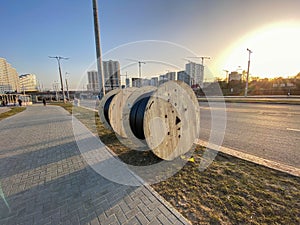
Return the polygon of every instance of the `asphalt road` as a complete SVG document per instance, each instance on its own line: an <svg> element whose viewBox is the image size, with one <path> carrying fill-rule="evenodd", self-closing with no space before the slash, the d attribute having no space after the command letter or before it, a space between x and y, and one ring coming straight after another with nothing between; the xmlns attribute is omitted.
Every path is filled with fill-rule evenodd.
<svg viewBox="0 0 300 225"><path fill-rule="evenodd" d="M214 143L214 136L210 137L212 120L216 120L218 122L222 116L226 116L226 129L218 128L216 125L217 132L214 132L219 136L224 135L224 138L222 146L237 150L260 157L300 168L300 105L248 103L226 103L226 110L222 109L222 104L214 103L214 107L210 107L208 103L200 103L201 113L201 125L200 123L201 130L200 139ZM211 116L212 114L218 112L217 116ZM227 115L223 115L225 111Z"/></svg>
<svg viewBox="0 0 300 225"><path fill-rule="evenodd" d="M249 103L226 103L226 107L224 103L212 102L214 103L201 102L200 105L201 112L200 113L201 121L200 128L200 139L213 143L220 144L220 139L222 146L281 163L300 168L300 105L277 104ZM90 108L95 108L95 101L81 101L81 105Z"/></svg>

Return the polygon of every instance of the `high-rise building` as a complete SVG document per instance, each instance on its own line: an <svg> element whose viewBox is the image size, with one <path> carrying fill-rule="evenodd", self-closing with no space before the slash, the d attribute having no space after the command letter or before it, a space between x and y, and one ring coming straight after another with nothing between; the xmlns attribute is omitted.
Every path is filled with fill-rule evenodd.
<svg viewBox="0 0 300 225"><path fill-rule="evenodd" d="M130 87L130 78L126 78L126 88Z"/></svg>
<svg viewBox="0 0 300 225"><path fill-rule="evenodd" d="M177 80L183 81L184 82L190 86L191 84L191 80L189 75L184 71L181 71L177 72Z"/></svg>
<svg viewBox="0 0 300 225"><path fill-rule="evenodd" d="M150 86L151 84L151 79L142 78L141 80L142 84L141 83L142 87L146 86Z"/></svg>
<svg viewBox="0 0 300 225"><path fill-rule="evenodd" d="M114 61L110 60L108 61L103 61L103 69L105 85L105 88L107 91L121 87L120 86L120 64L118 61Z"/></svg>
<svg viewBox="0 0 300 225"><path fill-rule="evenodd" d="M15 68L12 67L4 58L0 58L0 92L13 92L17 91L18 92L20 91L20 87L18 74Z"/></svg>
<svg viewBox="0 0 300 225"><path fill-rule="evenodd" d="M118 61L114 61L111 60L107 61L103 61L103 68L104 84L106 91L109 91L120 87L120 65ZM99 92L99 83L97 71L93 70L95 71L89 71L87 72L88 78L87 90L90 91L95 92Z"/></svg>
<svg viewBox="0 0 300 225"><path fill-rule="evenodd" d="M132 87L141 87L142 85L142 78L131 78Z"/></svg>
<svg viewBox="0 0 300 225"><path fill-rule="evenodd" d="M30 92L34 91L38 91L38 88L36 76L33 74L22 74L24 75L20 75L19 78L21 91L32 91Z"/></svg>
<svg viewBox="0 0 300 225"><path fill-rule="evenodd" d="M236 81L241 82L242 78L242 74L240 74L240 73L236 71L232 71L229 75L229 82Z"/></svg>
<svg viewBox="0 0 300 225"><path fill-rule="evenodd" d="M87 72L88 76L88 81L87 90L93 92L99 92L99 87L98 76L97 71L89 71Z"/></svg>
<svg viewBox="0 0 300 225"><path fill-rule="evenodd" d="M165 74L167 75L166 76L167 80L176 80L176 72L169 72Z"/></svg>
<svg viewBox="0 0 300 225"><path fill-rule="evenodd" d="M162 74L164 75L160 75L159 78L159 85L160 85L168 81L166 74Z"/></svg>
<svg viewBox="0 0 300 225"><path fill-rule="evenodd" d="M151 80L150 85L153 86L157 87L159 83L158 81L158 77L152 77Z"/></svg>
<svg viewBox="0 0 300 225"><path fill-rule="evenodd" d="M186 63L186 67L185 71L190 77L192 86L193 85L200 85L198 86L203 87L204 71L204 67L203 65L192 62L191 62L187 64Z"/></svg>

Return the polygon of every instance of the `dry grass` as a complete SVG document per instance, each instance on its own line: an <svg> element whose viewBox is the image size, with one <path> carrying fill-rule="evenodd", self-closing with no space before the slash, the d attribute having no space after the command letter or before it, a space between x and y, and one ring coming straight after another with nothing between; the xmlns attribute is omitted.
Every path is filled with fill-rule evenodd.
<svg viewBox="0 0 300 225"><path fill-rule="evenodd" d="M300 224L300 178L280 172L221 153L219 153L215 160L204 172L199 172L198 167L204 151L203 147L197 146L196 150L193 155L195 162L188 162L177 174L162 182L152 185L152 187L188 219L194 224ZM73 114L94 133L98 133L100 139L126 163L136 165L145 165L155 163L160 160L150 152L142 152L133 151L127 148L120 143L112 131L105 129L99 120L97 113L78 107L73 108ZM72 106L68 105L62 106L72 113Z"/></svg>
<svg viewBox="0 0 300 225"><path fill-rule="evenodd" d="M9 111L5 112L0 114L0 120L7 118L23 111L27 108L24 107L11 107Z"/></svg>
<svg viewBox="0 0 300 225"><path fill-rule="evenodd" d="M180 171L174 176L165 181L153 186L159 193L189 219L195 224L300 224L300 178L283 173L249 162L227 155L219 153L214 162L203 173L197 169L202 158L203 151L202 147L198 147L194 154L195 163L189 163Z"/></svg>

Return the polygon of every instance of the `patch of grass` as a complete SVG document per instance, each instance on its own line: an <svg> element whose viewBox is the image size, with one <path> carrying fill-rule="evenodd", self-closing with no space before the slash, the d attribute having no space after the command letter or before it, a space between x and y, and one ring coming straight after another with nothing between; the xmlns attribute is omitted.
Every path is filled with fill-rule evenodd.
<svg viewBox="0 0 300 225"><path fill-rule="evenodd" d="M300 189L300 178L296 177L226 155L220 152L214 162L204 172L200 172L198 169L204 150L200 147L194 152L195 164L188 164L174 176L163 182L153 185L157 192L167 199L176 194L177 200L171 203L182 213L195 224L217 224L217 219L220 224L300 224ZM192 208L201 210L196 211L196 218L191 218L184 208L178 207L177 203L182 201L182 199L188 200L188 209Z"/></svg>
<svg viewBox="0 0 300 225"><path fill-rule="evenodd" d="M72 110L73 106L72 103L68 102L67 103L59 102L53 102L49 103L49 105L53 105L60 106L62 107L70 113L72 114Z"/></svg>
<svg viewBox="0 0 300 225"><path fill-rule="evenodd" d="M151 185L154 189L177 209L181 213L194 224L300 224L300 178L268 168L221 153L219 153L212 164L205 171L200 172L198 168L203 158L205 148L197 146L193 154L195 162L189 162L178 172L173 176L162 182ZM113 132L105 128L100 122L97 113L78 107L74 107L72 111L68 105L61 105L71 112L94 133L99 135L100 139L126 163L139 166L153 164L160 160L151 152L145 152L133 151L121 144Z"/></svg>
<svg viewBox="0 0 300 225"><path fill-rule="evenodd" d="M23 107L11 107L9 111L5 112L0 114L0 120L2 120L9 117L21 112L25 110L27 108Z"/></svg>

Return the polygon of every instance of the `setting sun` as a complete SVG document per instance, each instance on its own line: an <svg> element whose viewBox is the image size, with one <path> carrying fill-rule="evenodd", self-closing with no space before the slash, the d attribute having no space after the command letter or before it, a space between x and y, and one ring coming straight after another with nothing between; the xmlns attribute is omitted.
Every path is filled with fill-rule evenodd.
<svg viewBox="0 0 300 225"><path fill-rule="evenodd" d="M239 67L243 70L247 70L248 55L247 48L251 49L253 53L251 57L250 76L266 77L269 78L295 76L300 70L300 62L299 58L300 46L299 42L300 38L300 22L285 22L283 23L277 23L268 25L246 34L245 36L238 40L223 52L217 63L221 66L221 70L225 69L231 71L237 70Z"/></svg>

